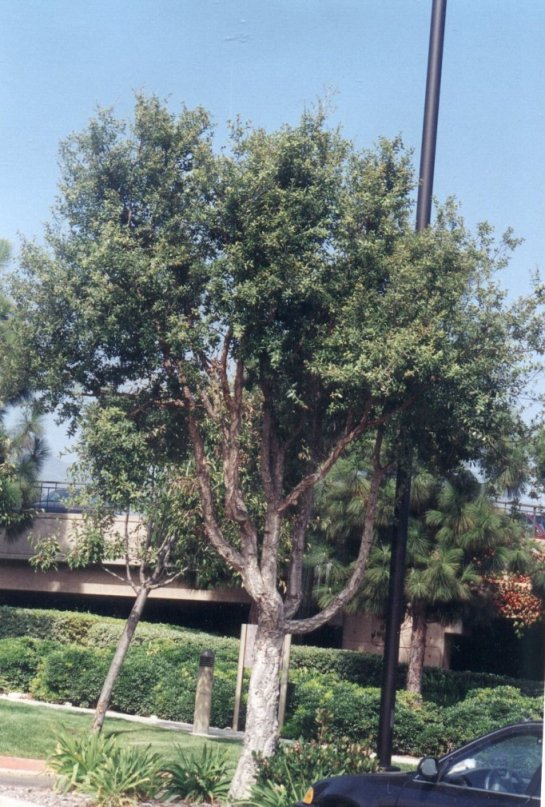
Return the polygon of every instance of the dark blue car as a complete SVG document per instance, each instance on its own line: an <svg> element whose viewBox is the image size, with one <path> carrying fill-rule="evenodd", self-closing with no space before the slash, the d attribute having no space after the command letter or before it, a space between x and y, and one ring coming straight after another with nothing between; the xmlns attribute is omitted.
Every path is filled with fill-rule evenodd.
<svg viewBox="0 0 545 807"><path fill-rule="evenodd" d="M473 807L536 807L540 804L543 727L542 721L533 721L508 726L479 738L439 759L427 757L420 761L416 772L404 773L400 772L338 776L320 781L308 790L303 800L296 806L313 805L317 807Z"/></svg>

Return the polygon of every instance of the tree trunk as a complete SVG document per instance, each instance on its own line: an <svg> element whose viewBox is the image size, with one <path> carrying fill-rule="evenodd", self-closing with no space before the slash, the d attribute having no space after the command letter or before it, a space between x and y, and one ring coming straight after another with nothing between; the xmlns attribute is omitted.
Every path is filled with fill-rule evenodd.
<svg viewBox="0 0 545 807"><path fill-rule="evenodd" d="M139 590L123 631L118 641L117 647L101 691L95 711L92 727L93 732L101 732L107 711L110 704L112 692L131 642L133 635L140 620L149 594L149 588L144 586Z"/></svg>
<svg viewBox="0 0 545 807"><path fill-rule="evenodd" d="M410 692L421 694L427 631L426 606L423 601L417 601L412 604L412 626L408 665L406 685L406 690Z"/></svg>
<svg viewBox="0 0 545 807"><path fill-rule="evenodd" d="M231 785L230 796L233 800L246 798L255 780L256 768L253 752L257 752L266 756L273 755L278 738L278 717L280 670L284 633L282 629L258 624L254 653L252 671L249 684L248 707L243 750Z"/></svg>

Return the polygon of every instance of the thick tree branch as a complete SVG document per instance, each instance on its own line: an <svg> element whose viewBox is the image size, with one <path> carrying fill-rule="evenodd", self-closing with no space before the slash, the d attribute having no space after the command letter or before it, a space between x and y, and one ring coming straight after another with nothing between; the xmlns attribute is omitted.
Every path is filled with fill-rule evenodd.
<svg viewBox="0 0 545 807"><path fill-rule="evenodd" d="M206 533L212 545L226 562L235 570L243 573L245 566L243 556L225 540L219 526L215 511L212 490L212 484L206 458L203 440L199 430L196 412L196 403L193 394L185 380L181 378L181 386L183 398L185 403L188 420L188 428L194 455L204 521Z"/></svg>
<svg viewBox="0 0 545 807"><path fill-rule="evenodd" d="M300 620L287 620L286 625L287 632L295 634L306 634L324 625L349 603L362 583L365 573L367 560L372 543L375 523L375 517L378 499L379 489L387 469L380 464L380 456L382 444L382 430L379 430L375 443L373 463L373 473L369 492L366 503L365 518L359 550L352 575L343 590L336 595L327 606L314 616Z"/></svg>
<svg viewBox="0 0 545 807"><path fill-rule="evenodd" d="M303 598L302 577L306 532L312 513L313 491L310 487L300 497L298 510L292 530L292 546L288 576L287 592L285 600L285 618L290 619L296 614Z"/></svg>
<svg viewBox="0 0 545 807"><path fill-rule="evenodd" d="M372 399L366 403L364 413L356 426L350 429L348 425L343 436L337 442L324 462L312 473L303 478L283 500L280 504L279 510L282 513L295 504L302 493L306 490L313 487L326 476L348 446L366 431L374 428L381 427L395 416L409 408L416 401L416 396L410 396L402 404L378 417L370 420L369 416L373 403Z"/></svg>
<svg viewBox="0 0 545 807"><path fill-rule="evenodd" d="M258 572L258 561L257 532L248 511L240 486L240 437L243 413L243 396L244 366L242 360L237 360L233 385L233 391L231 395L227 375L227 349L224 349L221 366L222 382L222 387L224 391L224 402L227 412L227 422L224 429L223 464L223 471L225 487L225 504L227 516L240 527L242 539L241 552L248 569Z"/></svg>
<svg viewBox="0 0 545 807"><path fill-rule="evenodd" d="M315 486L317 482L324 478L334 465L347 447L369 427L369 416L373 402L370 399L366 404L364 414L356 426L349 430L345 431L344 435L339 439L324 462L312 473L303 478L282 501L279 506L279 512L283 513L290 507L296 504L301 494Z"/></svg>

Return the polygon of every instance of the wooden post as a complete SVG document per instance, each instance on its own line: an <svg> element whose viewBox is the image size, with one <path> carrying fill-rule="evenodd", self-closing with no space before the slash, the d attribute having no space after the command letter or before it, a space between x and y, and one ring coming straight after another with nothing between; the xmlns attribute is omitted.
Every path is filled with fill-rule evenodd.
<svg viewBox="0 0 545 807"><path fill-rule="evenodd" d="M284 638L280 676L280 694L278 716L278 730L281 731L284 722L287 700L288 681L291 645L291 635L287 634Z"/></svg>

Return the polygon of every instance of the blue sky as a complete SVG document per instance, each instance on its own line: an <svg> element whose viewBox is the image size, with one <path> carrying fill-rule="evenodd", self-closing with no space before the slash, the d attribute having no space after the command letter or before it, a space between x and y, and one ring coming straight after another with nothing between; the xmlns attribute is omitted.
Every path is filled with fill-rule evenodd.
<svg viewBox="0 0 545 807"><path fill-rule="evenodd" d="M332 118L359 147L371 146L379 136L401 136L419 159L431 6L431 0L61 0L0 0L0 237L8 238L17 250L18 234L39 238L56 192L58 143L65 136L84 127L98 105L114 108L120 117L130 116L135 90L158 94L176 110L181 104L205 106L216 120L218 144L225 138L225 122L236 115L270 129L296 120L303 109L320 97L332 95ZM505 274L504 283L512 294L528 289L531 273L545 262L545 4L540 0L451 0L448 4L434 192L439 199L455 194L470 225L486 218L500 233L510 224L524 241Z"/></svg>

